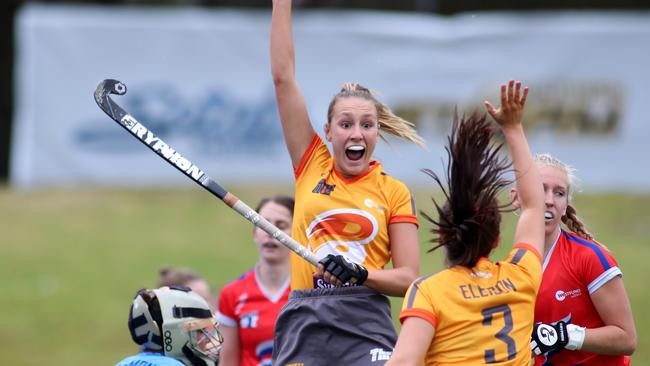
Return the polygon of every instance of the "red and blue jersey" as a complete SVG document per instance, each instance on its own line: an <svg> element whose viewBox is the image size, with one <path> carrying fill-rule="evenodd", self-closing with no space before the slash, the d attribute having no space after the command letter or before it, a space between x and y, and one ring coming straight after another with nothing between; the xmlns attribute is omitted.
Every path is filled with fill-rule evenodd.
<svg viewBox="0 0 650 366"><path fill-rule="evenodd" d="M217 317L218 321L225 326L238 328L240 347L240 366L270 366L272 361L273 337L276 320L281 309L288 300L290 289L290 279L286 281L281 292L274 296L269 293L259 279L257 270L251 270L236 280L231 282L224 287L219 298Z"/></svg>
<svg viewBox="0 0 650 366"><path fill-rule="evenodd" d="M541 285L537 297L535 311L535 322L554 323L560 320L588 328L596 328L605 326L594 306L590 296L609 281L622 274L615 259L607 249L601 245L565 231L561 230L555 243L548 252L542 267L543 273ZM612 356L600 355L579 351L562 350L556 353L552 352L535 357L535 366L570 365L608 365L615 366L628 364L629 358L622 356Z"/></svg>

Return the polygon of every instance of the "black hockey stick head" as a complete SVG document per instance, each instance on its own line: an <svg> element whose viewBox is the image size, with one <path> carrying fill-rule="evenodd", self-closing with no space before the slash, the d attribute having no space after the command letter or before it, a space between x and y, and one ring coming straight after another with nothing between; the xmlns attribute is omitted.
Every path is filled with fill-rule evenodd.
<svg viewBox="0 0 650 366"><path fill-rule="evenodd" d="M127 92L127 88L125 84L117 80L111 79L106 79L99 83L95 91L94 96L96 102L101 109L113 119L119 122L123 116L128 114L108 96L111 94L123 95Z"/></svg>
<svg viewBox="0 0 650 366"><path fill-rule="evenodd" d="M121 82L113 79L106 79L99 83L95 91L94 96L96 103L107 115L159 156L196 183L213 194L252 223L280 241L284 245L292 250L315 266L319 265L318 260L310 250L300 244L257 213L205 174L200 168L184 157L129 114L110 98L110 94L125 95L128 88Z"/></svg>

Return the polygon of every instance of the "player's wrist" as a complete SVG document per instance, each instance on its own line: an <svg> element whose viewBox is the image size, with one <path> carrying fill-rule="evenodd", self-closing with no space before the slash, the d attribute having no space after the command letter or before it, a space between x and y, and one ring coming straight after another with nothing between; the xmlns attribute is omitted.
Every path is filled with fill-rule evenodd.
<svg viewBox="0 0 650 366"><path fill-rule="evenodd" d="M514 122L504 123L504 124L500 126L503 133L506 137L508 137L512 135L518 135L524 132L524 131L523 127L521 123L521 119L518 120L520 121Z"/></svg>
<svg viewBox="0 0 650 366"><path fill-rule="evenodd" d="M368 270L363 266L361 264L355 263L355 265L359 274L359 276L356 281L356 284L361 285L367 280L368 276Z"/></svg>
<svg viewBox="0 0 650 366"><path fill-rule="evenodd" d="M329 273L343 284L353 284L360 285L364 283L368 276L368 271L360 264L352 262L345 258L344 256L340 255L329 254L318 262L322 265L323 270Z"/></svg>
<svg viewBox="0 0 650 366"><path fill-rule="evenodd" d="M586 334L586 328L578 326L574 324L568 324L566 328L568 336L568 342L565 347L566 349L571 350L579 350L582 348Z"/></svg>

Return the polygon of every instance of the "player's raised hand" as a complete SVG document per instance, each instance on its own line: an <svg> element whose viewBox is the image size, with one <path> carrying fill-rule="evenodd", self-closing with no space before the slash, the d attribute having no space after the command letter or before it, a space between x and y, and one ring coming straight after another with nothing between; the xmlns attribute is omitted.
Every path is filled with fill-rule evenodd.
<svg viewBox="0 0 650 366"><path fill-rule="evenodd" d="M496 108L487 100L483 102L488 112L502 128L512 127L520 124L523 116L523 112L528 92L528 87L521 88L521 82L519 81L510 80L508 84L501 84L501 106Z"/></svg>

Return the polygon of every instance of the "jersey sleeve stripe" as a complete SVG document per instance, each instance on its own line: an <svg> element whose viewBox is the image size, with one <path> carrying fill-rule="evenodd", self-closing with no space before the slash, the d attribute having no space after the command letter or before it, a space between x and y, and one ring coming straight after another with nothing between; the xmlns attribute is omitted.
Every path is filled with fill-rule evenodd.
<svg viewBox="0 0 650 366"><path fill-rule="evenodd" d="M523 257L527 250L528 249L523 248L519 248L513 257L510 262L513 264L518 264L519 262Z"/></svg>
<svg viewBox="0 0 650 366"><path fill-rule="evenodd" d="M294 174L295 178L299 177L303 171L306 165L313 153L318 144L321 140L319 135L316 133L313 139L301 158L298 167L294 167Z"/></svg>
<svg viewBox="0 0 650 366"><path fill-rule="evenodd" d="M431 313L422 309L406 309L401 312L400 317L400 323L403 323L406 318L411 317L417 317L429 322L435 329L437 324L437 318Z"/></svg>
<svg viewBox="0 0 650 366"><path fill-rule="evenodd" d="M419 227L419 222L416 216L410 215L394 215L396 216L392 216L389 220L389 224L398 223L412 223Z"/></svg>
<svg viewBox="0 0 650 366"><path fill-rule="evenodd" d="M536 248L529 244L527 243L521 242L514 245L515 248L519 248L528 250L535 255L540 262L541 263L543 262L542 259L541 255ZM519 250L515 256L519 255ZM518 258L517 262L522 259ZM521 255L525 254L525 252ZM512 262L515 264L517 263ZM515 259L514 257L513 260Z"/></svg>
<svg viewBox="0 0 650 366"><path fill-rule="evenodd" d="M237 322L233 319L219 312L217 312L215 316L218 322L223 325L231 327L235 327L237 326Z"/></svg>
<svg viewBox="0 0 650 366"><path fill-rule="evenodd" d="M415 280L413 283L410 294L408 299L407 306L408 309L412 308L417 292L419 289L419 284L427 278L430 276L424 276Z"/></svg>
<svg viewBox="0 0 650 366"><path fill-rule="evenodd" d="M610 269L604 272L589 284L587 288L590 294L592 294L601 287L614 278L618 276L622 276L622 271L617 267L611 267Z"/></svg>
<svg viewBox="0 0 650 366"><path fill-rule="evenodd" d="M416 216L416 207L414 199L412 193L411 195L409 191L411 203L412 215Z"/></svg>
<svg viewBox="0 0 650 366"><path fill-rule="evenodd" d="M604 253L601 247L596 244L571 234L564 232L569 240L578 244L586 246L594 251L600 261L602 265L604 270L609 270L611 266L608 262Z"/></svg>

